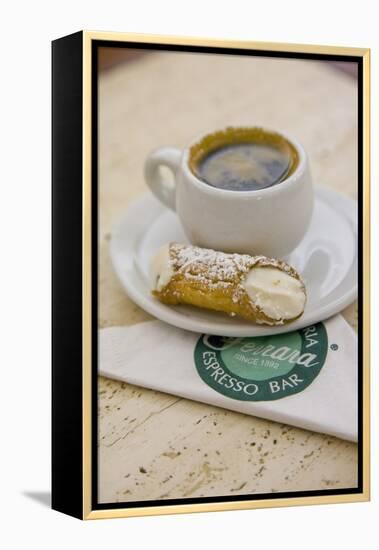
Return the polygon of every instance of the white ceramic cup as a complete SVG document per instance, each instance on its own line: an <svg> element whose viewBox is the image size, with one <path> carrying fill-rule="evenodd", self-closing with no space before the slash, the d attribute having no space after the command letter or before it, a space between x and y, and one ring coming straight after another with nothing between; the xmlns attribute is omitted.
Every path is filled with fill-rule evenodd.
<svg viewBox="0 0 379 550"><path fill-rule="evenodd" d="M227 252L246 253L252 255L260 254L277 258L285 258L300 243L308 227L312 215L314 198L309 163L305 150L297 141L281 132L279 133L296 149L298 160L295 170L282 182L262 190L238 191L216 188L199 179L189 168L189 157L191 145L183 151L169 147L158 148L149 155L145 163L145 176L146 182L152 192L163 204L177 213L190 244ZM163 165L173 172L175 184L163 178L160 169Z"/></svg>

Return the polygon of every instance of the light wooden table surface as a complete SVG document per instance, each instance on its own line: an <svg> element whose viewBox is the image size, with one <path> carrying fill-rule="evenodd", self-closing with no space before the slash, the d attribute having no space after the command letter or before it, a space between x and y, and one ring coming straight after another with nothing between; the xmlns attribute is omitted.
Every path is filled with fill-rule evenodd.
<svg viewBox="0 0 379 550"><path fill-rule="evenodd" d="M147 191L143 177L143 162L151 149L164 145L183 147L199 134L228 125L262 125L284 130L296 136L308 151L315 183L334 188L356 198L357 188L357 96L355 80L321 62L277 59L197 55L178 53L154 53L101 74L99 86L99 154L99 235L100 251L99 286L99 327L136 324L152 319L127 297L113 273L108 254L108 243L112 224L120 217L130 201ZM99 500L103 502L246 494L352 487L357 484L357 446L335 438L224 410L99 377ZM350 324L356 329L356 304L343 312Z"/></svg>

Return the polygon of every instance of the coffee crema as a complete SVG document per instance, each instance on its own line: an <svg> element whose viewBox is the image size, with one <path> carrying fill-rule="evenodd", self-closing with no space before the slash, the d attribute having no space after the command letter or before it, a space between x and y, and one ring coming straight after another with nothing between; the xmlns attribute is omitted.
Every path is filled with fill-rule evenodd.
<svg viewBox="0 0 379 550"><path fill-rule="evenodd" d="M297 153L292 144L279 134L258 128L226 128L228 129L208 135L191 148L189 163L191 169L196 176L209 185L217 188L236 191L251 191L264 189L282 182L293 172L298 163Z"/></svg>

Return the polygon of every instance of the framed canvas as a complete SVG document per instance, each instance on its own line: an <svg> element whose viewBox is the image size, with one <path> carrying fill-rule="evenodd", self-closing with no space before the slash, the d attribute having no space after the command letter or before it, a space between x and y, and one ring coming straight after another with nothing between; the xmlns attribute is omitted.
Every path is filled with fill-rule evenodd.
<svg viewBox="0 0 379 550"><path fill-rule="evenodd" d="M52 44L53 268L52 508L85 519L363 501L369 499L369 49L359 48L231 41L82 31L56 40Z"/></svg>

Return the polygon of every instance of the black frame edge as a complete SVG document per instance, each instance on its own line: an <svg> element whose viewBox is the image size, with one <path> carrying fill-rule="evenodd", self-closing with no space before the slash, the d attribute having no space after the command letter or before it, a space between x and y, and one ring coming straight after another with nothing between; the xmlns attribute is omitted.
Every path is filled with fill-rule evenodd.
<svg viewBox="0 0 379 550"><path fill-rule="evenodd" d="M82 181L83 89L83 32L78 32L52 42L52 508L83 520L82 407Z"/></svg>

